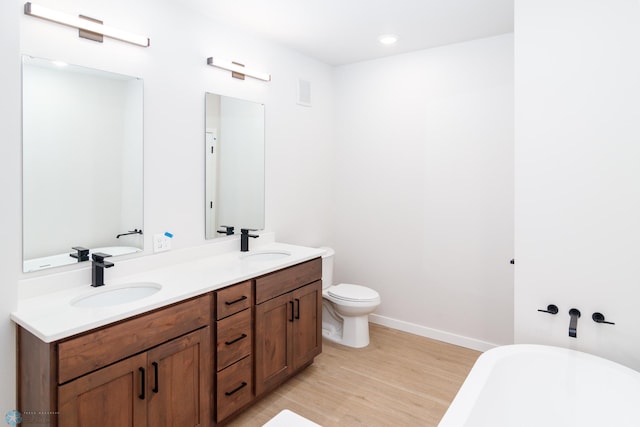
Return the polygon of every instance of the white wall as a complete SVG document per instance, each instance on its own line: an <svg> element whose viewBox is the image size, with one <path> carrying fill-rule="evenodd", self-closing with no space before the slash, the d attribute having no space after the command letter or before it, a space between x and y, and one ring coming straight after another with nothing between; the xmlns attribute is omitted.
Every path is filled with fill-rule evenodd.
<svg viewBox="0 0 640 427"><path fill-rule="evenodd" d="M0 347L4 350L0 351L0 377L3 381L0 385L0 416L4 417L7 412L16 408L15 399L15 339L13 323L9 319L9 313L17 307L17 283L21 270L22 263L21 224L21 158L20 131L21 127L20 90L20 60L19 53L20 15L21 11L14 2L0 2L0 55L2 62L0 69L0 137L0 177L2 201L0 212L0 222L3 226L0 230L0 284L2 288L0 302Z"/></svg>
<svg viewBox="0 0 640 427"><path fill-rule="evenodd" d="M532 1L516 0L516 66L516 214L515 341L544 343L593 352L640 370L640 312L637 307L640 293L640 119L640 3L628 0L542 0ZM581 311L577 339L568 337L569 311L573 306ZM592 312L603 312L616 326L595 324L591 319ZM552 303L559 307L560 314L552 316L535 311Z"/></svg>
<svg viewBox="0 0 640 427"><path fill-rule="evenodd" d="M410 331L481 349L497 344L510 343L513 338L513 267L509 264L513 251L513 35L504 35L414 53L338 67L336 71L336 138L334 180L333 231L332 244L336 250L336 282L356 282L374 288L381 294L382 303L372 320Z"/></svg>

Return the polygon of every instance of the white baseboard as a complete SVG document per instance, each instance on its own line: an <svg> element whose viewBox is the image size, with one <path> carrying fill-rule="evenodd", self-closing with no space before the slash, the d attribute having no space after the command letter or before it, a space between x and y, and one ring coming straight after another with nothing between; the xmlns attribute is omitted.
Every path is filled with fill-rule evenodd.
<svg viewBox="0 0 640 427"><path fill-rule="evenodd" d="M423 326L412 323L370 313L369 318L370 322L417 335L437 340L483 352L498 346L497 344L491 343L451 333Z"/></svg>

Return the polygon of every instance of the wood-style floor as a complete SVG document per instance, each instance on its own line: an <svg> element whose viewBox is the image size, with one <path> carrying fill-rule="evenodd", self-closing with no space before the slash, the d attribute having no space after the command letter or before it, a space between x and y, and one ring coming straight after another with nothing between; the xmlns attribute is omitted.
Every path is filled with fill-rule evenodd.
<svg viewBox="0 0 640 427"><path fill-rule="evenodd" d="M363 349L348 348L324 341L322 354L317 357L312 365L258 402L228 425L234 427L261 426L284 409L288 409L324 427L337 426L437 426L480 353L475 351L377 325L371 324L370 331L371 345Z"/></svg>

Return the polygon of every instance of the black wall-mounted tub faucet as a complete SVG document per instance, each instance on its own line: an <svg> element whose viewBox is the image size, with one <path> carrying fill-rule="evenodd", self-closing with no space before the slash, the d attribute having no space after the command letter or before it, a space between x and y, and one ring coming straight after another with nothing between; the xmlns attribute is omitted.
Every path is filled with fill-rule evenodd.
<svg viewBox="0 0 640 427"><path fill-rule="evenodd" d="M136 229L125 232L127 233L122 233L117 235L116 238L120 238L122 236L130 235L134 234L138 234L142 235L143 233L142 229L137 229L136 227Z"/></svg>
<svg viewBox="0 0 640 427"><path fill-rule="evenodd" d="M92 254L92 281L91 286L94 287L104 286L104 269L109 268L114 266L113 262L105 261L104 258L110 257L112 255L98 252Z"/></svg>
<svg viewBox="0 0 640 427"><path fill-rule="evenodd" d="M575 338L577 337L577 326L578 318L580 318L581 314L579 310L575 308L571 308L569 312L570 318L569 332L569 336Z"/></svg>
<svg viewBox="0 0 640 427"><path fill-rule="evenodd" d="M256 235L249 234L250 231L257 231L253 229L241 229L241 252L244 252L249 251L249 238L257 238L260 236Z"/></svg>

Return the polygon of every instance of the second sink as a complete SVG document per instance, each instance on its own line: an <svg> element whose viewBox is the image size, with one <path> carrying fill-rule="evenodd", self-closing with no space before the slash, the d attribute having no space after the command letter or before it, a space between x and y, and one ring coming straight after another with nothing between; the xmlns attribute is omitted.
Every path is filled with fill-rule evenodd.
<svg viewBox="0 0 640 427"><path fill-rule="evenodd" d="M281 250L266 250L262 251L258 251L245 253L239 256L242 260L253 261L269 261L278 260L290 256L291 254L290 252Z"/></svg>

